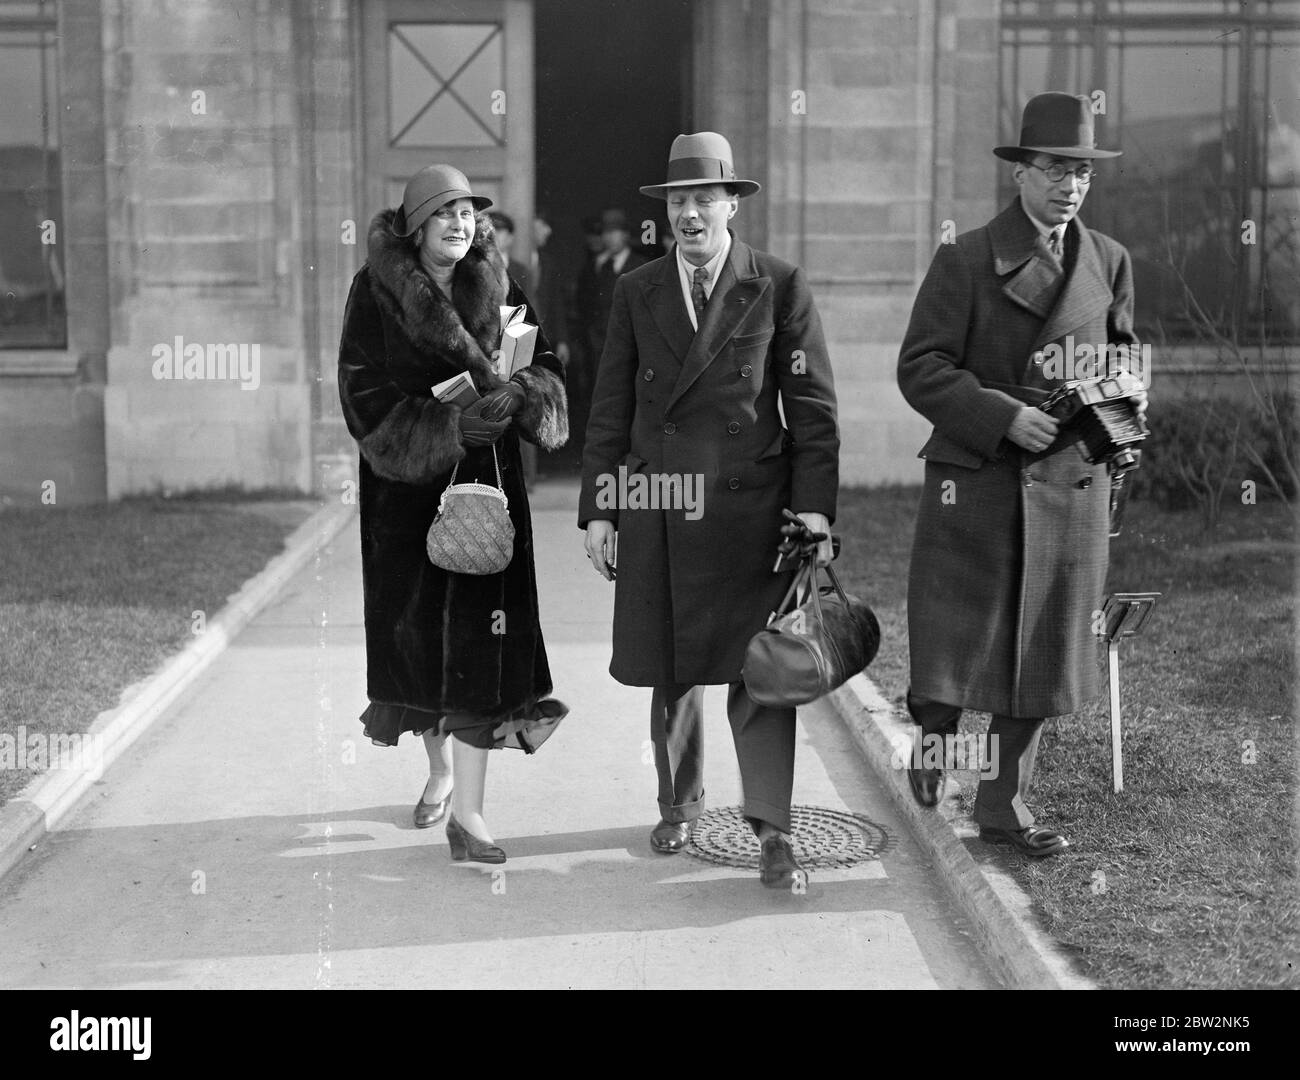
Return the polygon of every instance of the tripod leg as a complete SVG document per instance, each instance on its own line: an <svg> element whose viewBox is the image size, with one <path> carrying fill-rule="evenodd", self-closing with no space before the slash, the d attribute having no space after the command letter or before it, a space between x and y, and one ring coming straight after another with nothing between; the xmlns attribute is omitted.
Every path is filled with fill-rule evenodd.
<svg viewBox="0 0 1300 1080"><path fill-rule="evenodd" d="M1108 654L1112 763L1113 783L1114 793L1123 791L1123 772L1121 718L1119 688L1119 643L1116 639L1108 644Z"/></svg>

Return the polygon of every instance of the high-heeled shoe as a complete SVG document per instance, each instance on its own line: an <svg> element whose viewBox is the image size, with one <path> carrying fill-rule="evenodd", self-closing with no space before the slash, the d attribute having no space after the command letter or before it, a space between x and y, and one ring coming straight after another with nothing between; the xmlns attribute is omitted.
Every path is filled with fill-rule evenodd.
<svg viewBox="0 0 1300 1080"><path fill-rule="evenodd" d="M452 814L447 818L446 833L453 861L469 861L493 864L500 864L506 862L506 854L499 846L482 840L465 830Z"/></svg>
<svg viewBox="0 0 1300 1080"><path fill-rule="evenodd" d="M442 821L447 812L453 789L449 789L444 798L436 802L429 802L424 799L422 794L413 811L413 823L416 828L428 828Z"/></svg>

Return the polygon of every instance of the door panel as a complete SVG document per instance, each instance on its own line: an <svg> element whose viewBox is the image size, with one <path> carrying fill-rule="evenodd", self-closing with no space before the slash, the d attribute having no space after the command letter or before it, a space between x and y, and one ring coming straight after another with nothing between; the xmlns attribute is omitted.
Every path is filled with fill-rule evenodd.
<svg viewBox="0 0 1300 1080"><path fill-rule="evenodd" d="M363 22L365 190L368 213L399 204L406 181L422 167L441 161L465 171L476 193L486 196L517 220L513 257L526 262L530 254L534 183L533 38L533 0L367 0L360 9Z"/></svg>

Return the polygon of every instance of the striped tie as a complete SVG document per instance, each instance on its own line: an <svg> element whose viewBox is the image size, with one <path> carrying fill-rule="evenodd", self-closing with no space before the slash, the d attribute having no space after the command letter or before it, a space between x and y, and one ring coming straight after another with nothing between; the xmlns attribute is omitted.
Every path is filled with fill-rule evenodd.
<svg viewBox="0 0 1300 1080"><path fill-rule="evenodd" d="M1048 247L1052 254L1059 260L1063 256L1062 235L1063 229L1054 229L1050 232Z"/></svg>

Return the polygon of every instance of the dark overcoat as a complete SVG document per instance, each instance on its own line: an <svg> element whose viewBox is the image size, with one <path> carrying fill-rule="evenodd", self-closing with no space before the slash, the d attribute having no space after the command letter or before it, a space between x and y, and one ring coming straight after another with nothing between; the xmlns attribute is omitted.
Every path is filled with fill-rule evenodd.
<svg viewBox="0 0 1300 1080"><path fill-rule="evenodd" d="M371 702L439 712L463 711L492 716L528 707L552 689L539 620L529 508L521 468L519 437L553 450L568 438L563 369L540 332L533 364L513 377L525 392L525 404L496 446L515 539L512 560L502 573L480 576L451 574L429 563L425 537L453 468L459 464L457 482L494 482L493 452L488 447L466 450L459 437L460 407L433 399L431 386L467 370L481 394L501 384L489 358L499 342L501 304L527 302L517 284L508 280L485 216L479 214L472 248L454 269L453 304L422 269L411 243L391 233L392 210L375 217L368 235L368 262L354 278L345 313L339 359L339 389L345 421L360 450L359 483L368 692Z"/></svg>
<svg viewBox="0 0 1300 1080"><path fill-rule="evenodd" d="M1076 439L1064 433L1041 455L1023 451L1004 437L1019 408L1040 403L1072 372L1034 362L1050 343L1136 344L1132 331L1133 292L1130 259L1122 245L1074 220L1067 230L1064 283L1018 200L988 224L939 249L918 294L898 364L899 387L910 404L935 425L920 455L927 463L909 576L908 605L912 692L918 697L1025 719L1072 712L1097 689L1097 639L1092 632L1093 614L1102 604L1108 558L1109 479L1105 466L1086 464Z"/></svg>
<svg viewBox="0 0 1300 1080"><path fill-rule="evenodd" d="M686 312L675 252L619 277L586 435L579 526L596 519L615 521L618 532L612 675L625 685L714 684L738 681L747 640L765 625L790 576L772 573L783 508L835 516L838 481L838 433L833 380L819 316L801 270L734 239L696 333ZM651 481L698 476L702 497L695 516L661 498L659 508L634 505L635 496L616 506L604 497L621 475Z"/></svg>

